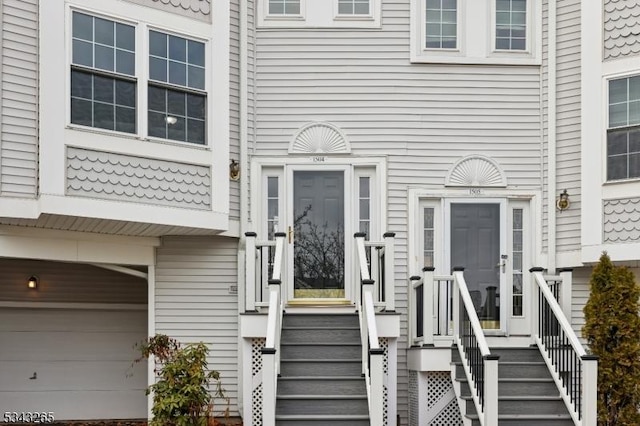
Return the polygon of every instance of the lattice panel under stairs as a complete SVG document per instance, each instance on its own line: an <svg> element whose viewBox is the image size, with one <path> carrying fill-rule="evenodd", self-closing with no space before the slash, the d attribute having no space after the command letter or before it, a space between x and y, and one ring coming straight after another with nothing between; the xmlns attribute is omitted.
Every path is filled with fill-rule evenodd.
<svg viewBox="0 0 640 426"><path fill-rule="evenodd" d="M262 384L262 349L265 345L265 338L256 338L251 341L252 352L251 363L253 390L252 388L252 426L262 426L263 387Z"/></svg>
<svg viewBox="0 0 640 426"><path fill-rule="evenodd" d="M450 371L434 372L425 372L409 371L408 381L409 393L409 426L462 426L463 424L454 390Z"/></svg>
<svg viewBox="0 0 640 426"><path fill-rule="evenodd" d="M450 371L444 371L442 372L426 372L427 386L427 418L429 426L462 426L462 421L452 382Z"/></svg>

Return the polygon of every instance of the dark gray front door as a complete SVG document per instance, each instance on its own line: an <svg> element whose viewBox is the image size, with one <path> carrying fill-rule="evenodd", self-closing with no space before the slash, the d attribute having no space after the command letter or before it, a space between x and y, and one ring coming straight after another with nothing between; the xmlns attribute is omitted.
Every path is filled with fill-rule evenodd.
<svg viewBox="0 0 640 426"><path fill-rule="evenodd" d="M344 280L345 274L345 205L344 171L294 171L293 213L294 229L293 247L294 261L294 298L345 298Z"/></svg>
<svg viewBox="0 0 640 426"><path fill-rule="evenodd" d="M477 314L484 329L500 329L500 209L500 204L479 204L451 203L451 267L460 266L465 268L464 274Z"/></svg>

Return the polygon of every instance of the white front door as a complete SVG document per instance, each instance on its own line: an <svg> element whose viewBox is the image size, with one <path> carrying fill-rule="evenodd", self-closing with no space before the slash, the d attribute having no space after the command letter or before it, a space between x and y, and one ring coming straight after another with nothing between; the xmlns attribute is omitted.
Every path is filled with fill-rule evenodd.
<svg viewBox="0 0 640 426"><path fill-rule="evenodd" d="M450 248L449 259L450 267L464 267L464 276L478 317L483 328L487 331L506 331L505 317L506 311L504 297L506 293L506 245L504 221L505 213L505 203L500 201L495 202L475 200L473 202L465 201L450 201L448 205L450 222L449 227L449 236Z"/></svg>
<svg viewBox="0 0 640 426"><path fill-rule="evenodd" d="M351 252L351 234L348 195L351 191L351 169L338 166L329 168L289 166L287 176L288 187L287 220L289 271L289 293L291 299L345 299L350 297L345 284L351 276L349 266L351 262L347 262L347 254Z"/></svg>

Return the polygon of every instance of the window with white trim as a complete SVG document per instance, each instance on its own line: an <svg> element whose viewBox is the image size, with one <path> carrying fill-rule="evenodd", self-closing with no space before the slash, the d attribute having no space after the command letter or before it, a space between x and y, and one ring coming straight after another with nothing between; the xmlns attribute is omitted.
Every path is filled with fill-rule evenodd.
<svg viewBox="0 0 640 426"><path fill-rule="evenodd" d="M425 27L426 34L425 39L425 47L428 49L455 49L457 46L457 0L427 0L426 4Z"/></svg>
<svg viewBox="0 0 640 426"><path fill-rule="evenodd" d="M523 285L523 276L524 228L524 210L521 208L514 208L512 211L512 287L512 316L523 316L523 300L524 296Z"/></svg>
<svg viewBox="0 0 640 426"><path fill-rule="evenodd" d="M640 177L640 76L633 76L624 78L609 80L608 112L609 111L607 139L607 181L636 178Z"/></svg>
<svg viewBox="0 0 640 426"><path fill-rule="evenodd" d="M427 63L522 65L540 65L542 56L542 2L526 0L414 0L410 2L411 8L410 33L410 62Z"/></svg>
<svg viewBox="0 0 640 426"><path fill-rule="evenodd" d="M435 207L423 207L423 267L435 267Z"/></svg>
<svg viewBox="0 0 640 426"><path fill-rule="evenodd" d="M298 15L301 13L300 6L300 0L268 0L268 7L270 15Z"/></svg>
<svg viewBox="0 0 640 426"><path fill-rule="evenodd" d="M136 133L136 89L137 83L135 65L135 27L118 22L73 11L72 17L72 54L71 77L71 123L85 126L130 133Z"/></svg>
<svg viewBox="0 0 640 426"><path fill-rule="evenodd" d="M496 9L495 48L498 50L526 50L527 17L527 0L496 0Z"/></svg>
<svg viewBox="0 0 640 426"><path fill-rule="evenodd" d="M257 27L300 28L379 28L381 23L381 0L257 0Z"/></svg>
<svg viewBox="0 0 640 426"><path fill-rule="evenodd" d="M202 145L206 144L207 93L206 89L205 42L147 28L74 10L72 16L70 119L71 124L140 135L141 113L145 115L147 132L144 136ZM148 76L143 76L141 71L136 68L136 54L136 39L143 31L147 31L149 51L142 54L148 58ZM148 111L139 111L139 93L146 93ZM139 84L143 84L143 91L139 92Z"/></svg>
<svg viewBox="0 0 640 426"><path fill-rule="evenodd" d="M338 15L370 15L370 0L338 0Z"/></svg>

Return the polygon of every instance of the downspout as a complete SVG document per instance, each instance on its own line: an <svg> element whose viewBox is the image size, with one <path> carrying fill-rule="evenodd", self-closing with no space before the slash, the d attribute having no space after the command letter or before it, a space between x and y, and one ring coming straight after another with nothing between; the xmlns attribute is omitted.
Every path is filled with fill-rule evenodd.
<svg viewBox="0 0 640 426"><path fill-rule="evenodd" d="M557 83L556 79L557 69L557 60L556 55L557 43L556 39L557 35L556 12L556 0L549 0L548 44L548 159L548 189L547 193L548 211L548 257L547 268L549 273L555 273L557 244L556 239L557 214L556 207L557 165L557 141L556 137L557 111L557 104L556 93Z"/></svg>

